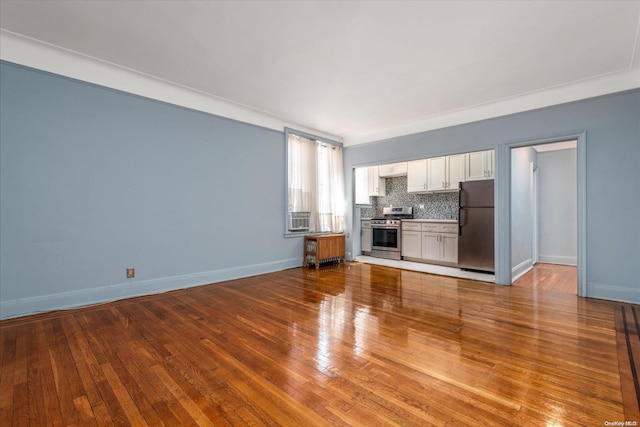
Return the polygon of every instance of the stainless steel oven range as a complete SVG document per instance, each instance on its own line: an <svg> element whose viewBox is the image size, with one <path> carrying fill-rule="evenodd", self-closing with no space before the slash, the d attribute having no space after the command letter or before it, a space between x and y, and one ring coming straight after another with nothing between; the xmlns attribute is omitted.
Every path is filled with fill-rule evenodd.
<svg viewBox="0 0 640 427"><path fill-rule="evenodd" d="M384 207L383 212L384 218L373 218L371 221L372 245L371 256L397 260L401 260L401 220L413 218L413 207Z"/></svg>

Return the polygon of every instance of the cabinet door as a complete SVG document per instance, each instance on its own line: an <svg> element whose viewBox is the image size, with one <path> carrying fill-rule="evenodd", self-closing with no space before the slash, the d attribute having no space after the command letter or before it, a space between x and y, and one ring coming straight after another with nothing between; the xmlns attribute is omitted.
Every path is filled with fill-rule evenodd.
<svg viewBox="0 0 640 427"><path fill-rule="evenodd" d="M414 192L426 192L427 188L427 159L420 159L422 160L411 161L407 163L407 192L411 193Z"/></svg>
<svg viewBox="0 0 640 427"><path fill-rule="evenodd" d="M415 231L403 231L402 236L402 257L422 258L422 240L422 233Z"/></svg>
<svg viewBox="0 0 640 427"><path fill-rule="evenodd" d="M400 163L388 164L379 166L379 177L392 177L403 176L407 174L407 162L402 162Z"/></svg>
<svg viewBox="0 0 640 427"><path fill-rule="evenodd" d="M486 171L486 163L485 159L486 155L486 152L477 152L467 153L466 155L465 176L465 180L469 181L474 180L480 180L485 179Z"/></svg>
<svg viewBox="0 0 640 427"><path fill-rule="evenodd" d="M427 158L427 189L430 191L435 191L444 190L446 187L447 178L446 173L447 169L446 164L447 160L446 157Z"/></svg>
<svg viewBox="0 0 640 427"><path fill-rule="evenodd" d="M475 180L492 179L494 178L494 150L487 150L487 151L468 153L466 154L465 177L467 181Z"/></svg>
<svg viewBox="0 0 640 427"><path fill-rule="evenodd" d="M440 234L441 252L441 260L457 264L458 258L458 238L457 234Z"/></svg>
<svg viewBox="0 0 640 427"><path fill-rule="evenodd" d="M438 233L422 232L422 239L421 258L429 260L440 260L440 243L438 238L439 234Z"/></svg>
<svg viewBox="0 0 640 427"><path fill-rule="evenodd" d="M368 167L369 185L369 196L386 196L385 179L379 177L379 171L378 166Z"/></svg>
<svg viewBox="0 0 640 427"><path fill-rule="evenodd" d="M494 150L490 150L485 152L486 158L486 178L489 179L493 179L494 177L494 167L495 161Z"/></svg>
<svg viewBox="0 0 640 427"><path fill-rule="evenodd" d="M446 188L450 190L453 189L458 189L460 182L465 180L465 157L464 153L459 155L447 156L447 175Z"/></svg>
<svg viewBox="0 0 640 427"><path fill-rule="evenodd" d="M367 253L371 252L372 248L372 240L371 227L367 228L363 227L361 230L361 241L362 251Z"/></svg>

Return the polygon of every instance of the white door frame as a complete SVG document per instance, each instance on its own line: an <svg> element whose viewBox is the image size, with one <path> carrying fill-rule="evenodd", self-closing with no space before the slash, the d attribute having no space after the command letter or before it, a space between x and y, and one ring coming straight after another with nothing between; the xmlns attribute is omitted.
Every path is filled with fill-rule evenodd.
<svg viewBox="0 0 640 427"><path fill-rule="evenodd" d="M538 241L539 218L538 205L538 167L535 162L531 162L530 167L530 181L531 189L530 189L532 213L532 265L537 264L539 252Z"/></svg>
<svg viewBox="0 0 640 427"><path fill-rule="evenodd" d="M496 246L495 251L496 266L495 277L496 284L507 285L512 284L511 259L511 194L511 149L520 147L572 140L577 140L577 192L578 204L577 208L578 238L577 268L578 278L578 295L582 297L588 296L587 284L586 251L586 131L572 133L533 140L509 142L498 144L495 148L496 159L495 182L495 228L496 232L495 237Z"/></svg>

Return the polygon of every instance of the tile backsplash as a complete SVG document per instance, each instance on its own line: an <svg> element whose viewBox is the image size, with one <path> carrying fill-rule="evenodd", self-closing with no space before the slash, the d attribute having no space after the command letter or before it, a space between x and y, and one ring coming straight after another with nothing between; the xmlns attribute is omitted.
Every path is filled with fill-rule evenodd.
<svg viewBox="0 0 640 427"><path fill-rule="evenodd" d="M407 176L386 178L386 196L382 197L372 197L372 207L365 207L361 208L361 218L383 217L383 207L396 206L413 206L414 218L419 219L457 219L458 215L458 192L442 192L422 194L407 193ZM424 205L423 210L418 206Z"/></svg>

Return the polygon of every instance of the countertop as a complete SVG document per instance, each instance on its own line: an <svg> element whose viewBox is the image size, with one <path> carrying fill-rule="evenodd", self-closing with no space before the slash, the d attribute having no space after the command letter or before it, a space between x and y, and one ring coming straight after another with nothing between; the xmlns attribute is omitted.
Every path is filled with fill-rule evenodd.
<svg viewBox="0 0 640 427"><path fill-rule="evenodd" d="M403 219L402 221L408 222L412 222L437 223L448 223L457 224L459 220L455 219ZM362 221L369 220L371 220L371 218L361 218Z"/></svg>
<svg viewBox="0 0 640 427"><path fill-rule="evenodd" d="M455 219L408 219L404 220L404 218L402 221L410 222L414 222L435 223L448 223L457 224L459 220Z"/></svg>

